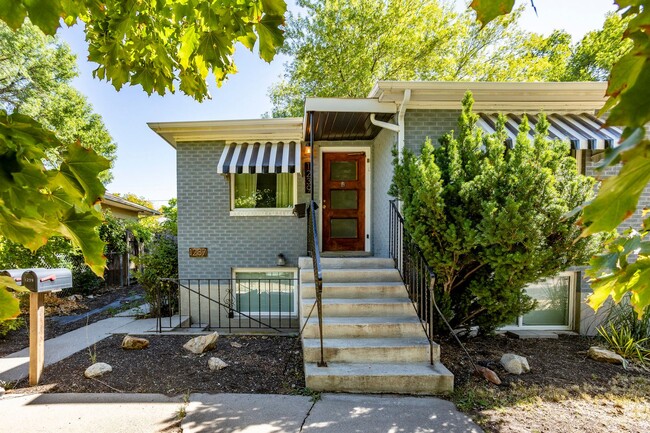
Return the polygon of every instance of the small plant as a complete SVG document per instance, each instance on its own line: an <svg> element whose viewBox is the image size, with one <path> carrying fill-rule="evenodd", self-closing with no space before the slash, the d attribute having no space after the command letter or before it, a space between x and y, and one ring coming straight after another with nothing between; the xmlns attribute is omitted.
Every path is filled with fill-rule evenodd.
<svg viewBox="0 0 650 433"><path fill-rule="evenodd" d="M14 331L20 329L25 326L25 322L23 318L19 317L19 318L5 320L0 322L0 338L4 338L10 331Z"/></svg>
<svg viewBox="0 0 650 433"><path fill-rule="evenodd" d="M644 365L646 361L650 361L650 349L645 346L649 340L648 338L636 339L633 334L631 329L624 326L617 328L614 323L609 322L608 326L602 326L598 328L598 333L606 342L610 349L627 359L633 360L637 360Z"/></svg>
<svg viewBox="0 0 650 433"><path fill-rule="evenodd" d="M610 308L604 325L598 328L599 335L603 338L610 349L627 359L636 360L643 364L650 361L650 308L646 309L645 313L640 319L628 300L625 299L618 304L613 304Z"/></svg>
<svg viewBox="0 0 650 433"><path fill-rule="evenodd" d="M97 349L96 344L91 347L88 348L89 359L91 364L93 364L97 363Z"/></svg>

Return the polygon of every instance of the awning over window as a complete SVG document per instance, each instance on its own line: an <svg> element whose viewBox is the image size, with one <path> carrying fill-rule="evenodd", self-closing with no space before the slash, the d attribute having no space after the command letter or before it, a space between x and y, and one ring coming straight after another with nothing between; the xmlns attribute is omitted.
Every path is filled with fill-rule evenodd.
<svg viewBox="0 0 650 433"><path fill-rule="evenodd" d="M548 132L550 138L568 140L573 148L583 150L587 149L596 150L615 146L619 142L622 131L618 128L605 128L603 121L590 114L584 113L578 115L574 114L551 114L546 116L550 124ZM522 116L513 114L507 114L505 126L508 137L506 141L508 146L512 146L519 131L519 126L522 121ZM498 116L494 114L479 113L480 118L476 124L488 133L495 132ZM536 115L526 114L531 128L528 134L532 140L535 130L535 126L539 120Z"/></svg>
<svg viewBox="0 0 650 433"><path fill-rule="evenodd" d="M226 145L218 163L217 172L222 174L261 173L300 173L300 142L291 141L290 142L242 143L232 143Z"/></svg>

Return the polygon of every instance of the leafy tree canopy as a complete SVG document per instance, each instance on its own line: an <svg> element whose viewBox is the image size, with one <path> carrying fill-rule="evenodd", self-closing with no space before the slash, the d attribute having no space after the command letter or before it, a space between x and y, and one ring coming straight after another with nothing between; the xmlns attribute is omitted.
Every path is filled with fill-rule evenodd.
<svg viewBox="0 0 650 433"><path fill-rule="evenodd" d="M623 19L625 44L632 47L622 57L614 60L609 78L606 94L609 98L599 114L608 113L607 124L624 127L623 140L616 148L607 150L601 168L620 163L621 167L617 175L606 179L602 184L595 199L584 206L581 222L583 229L582 236L614 230L637 210L639 198L650 181L650 141L647 137L646 127L650 120L650 8L647 0L615 0ZM594 291L588 302L595 309L599 308L610 295L617 303L626 295L630 296L631 305L641 317L650 303L650 217L646 217L638 231L632 231L610 241L605 252L591 260L592 269L588 271ZM511 11L515 0L473 0L470 6L477 11L477 18L485 25L497 16ZM607 57L599 59L596 55L598 65L609 65L611 60ZM620 30L612 30L606 22L603 34L616 33ZM593 54L593 50L585 46L583 52ZM599 38L594 36L594 44L598 46Z"/></svg>
<svg viewBox="0 0 650 433"><path fill-rule="evenodd" d="M302 116L304 99L308 97L365 97L378 80L495 81L562 81L575 79L574 75L583 69L591 67L594 60L586 48L578 48L583 62L571 66L576 73L568 72L575 55L568 32L557 31L546 37L524 31L517 24L521 10L496 20L481 29L470 14L455 12L452 6L436 0L390 0L379 3L369 0L334 1L316 0L300 0L298 4L307 10L306 15L291 16L288 20L287 41L282 51L294 57L286 66L284 80L273 86L269 93L273 106L273 117ZM618 53L620 42L615 40L615 34L621 27L612 17L611 29L605 37L593 36L596 40L605 39L598 48L606 51L597 56L613 58ZM606 66L605 59L598 66Z"/></svg>
<svg viewBox="0 0 650 433"><path fill-rule="evenodd" d="M139 85L149 94L180 90L200 101L209 96L206 78L211 71L219 86L236 68L232 58L237 42L252 51L257 50L262 60L271 61L284 40L283 28L286 3L282 0L167 0L163 1L115 0L15 0L0 2L0 17L13 31L22 27L27 19L47 35L53 35L63 23L69 26L83 21L89 49L89 59L99 65L93 73L96 78L109 80L118 91L124 84ZM105 191L97 176L111 167L109 160L65 136L58 137L48 130L48 126L57 127L53 120L33 112L20 113L14 109L18 101L14 99L8 107L0 110L0 235L34 250L45 244L48 238L57 235L70 239L83 253L85 260L96 274L101 275L104 267L103 243L94 229L103 219L95 204ZM5 289L14 285L9 278L1 278L0 286L0 320L18 314L17 304ZM54 72L44 71L43 77L35 71L31 81L40 85L67 79L54 68ZM79 103L77 114L93 116ZM15 85L17 92L25 91L26 85Z"/></svg>
<svg viewBox="0 0 650 433"><path fill-rule="evenodd" d="M21 113L38 121L47 129L54 132L62 143L78 142L112 161L115 159L116 146L98 114L94 113L86 98L71 86L71 80L77 76L76 59L66 44L57 38L44 35L37 27L27 22L16 32L0 21L0 101L0 108L9 113ZM55 162L60 159L59 154L66 149L50 149L49 155ZM106 170L99 175L103 183L108 183L112 177L110 171Z"/></svg>
<svg viewBox="0 0 650 433"><path fill-rule="evenodd" d="M566 219L563 215L592 195L593 180L578 173L574 158L570 156L568 144L546 138L549 124L541 114L534 140L528 139L529 123L523 120L513 149L506 149L505 119L501 117L495 134L485 136L476 125L478 117L472 111L473 100L469 92L464 99L457 134L452 132L442 138L436 149L428 140L418 158L406 149L401 163L395 154L395 169L391 194L403 200L405 226L421 249L437 276L435 289L452 325L457 327L480 326L484 333L513 321L535 305L523 290L525 285L556 274L568 267L585 263L598 245L597 239L580 239L580 230L576 225L577 216Z"/></svg>

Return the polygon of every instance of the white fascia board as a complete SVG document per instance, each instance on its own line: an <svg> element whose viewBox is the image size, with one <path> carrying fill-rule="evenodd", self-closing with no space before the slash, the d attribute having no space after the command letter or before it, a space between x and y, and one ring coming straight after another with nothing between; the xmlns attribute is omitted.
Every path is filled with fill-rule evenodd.
<svg viewBox="0 0 650 433"><path fill-rule="evenodd" d="M413 92L408 108L459 109L466 90L472 91L475 101L475 109L513 110L537 110L541 109L571 111L580 110L594 110L600 108L606 100L604 96L607 84L603 82L524 83L500 82L378 82L373 89L371 96L378 98L382 102L401 102L405 90L409 89Z"/></svg>
<svg viewBox="0 0 650 433"><path fill-rule="evenodd" d="M305 102L305 115L309 112L356 112L382 114L381 113L393 114L397 112L396 104L392 102L384 103L379 102L378 99L358 98L359 99L341 98L307 98Z"/></svg>
<svg viewBox="0 0 650 433"><path fill-rule="evenodd" d="M232 141L289 140L298 141L302 140L302 118L274 118L272 119L235 120L211 121L199 121L152 123L148 123L149 127L174 147L178 142L199 141Z"/></svg>

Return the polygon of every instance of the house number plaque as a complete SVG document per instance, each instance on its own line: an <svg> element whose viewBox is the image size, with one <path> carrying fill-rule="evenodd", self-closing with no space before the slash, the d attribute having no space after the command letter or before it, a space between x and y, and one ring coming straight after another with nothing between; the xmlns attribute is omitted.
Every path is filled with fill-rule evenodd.
<svg viewBox="0 0 650 433"><path fill-rule="evenodd" d="M208 257L208 248L189 248L189 257Z"/></svg>

